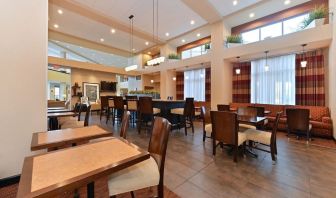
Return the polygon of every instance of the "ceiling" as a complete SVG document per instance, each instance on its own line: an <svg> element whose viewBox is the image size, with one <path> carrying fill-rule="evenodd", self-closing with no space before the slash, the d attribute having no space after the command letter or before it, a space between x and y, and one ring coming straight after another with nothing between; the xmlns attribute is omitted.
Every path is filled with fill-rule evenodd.
<svg viewBox="0 0 336 198"><path fill-rule="evenodd" d="M130 45L129 15L134 14L134 41L133 52L137 53L145 50L149 51L151 47L168 42L176 46L183 45L182 38L187 43L210 35L211 28L210 24L214 21L224 19L226 24L230 27L242 24L256 19L288 8L309 1L307 0L291 0L290 5L284 5L284 0L237 0L237 4L234 6L234 0L204 0L200 1L196 4L194 0L158 0L159 16L158 22L159 26L158 39L153 42L152 38L153 18L152 20L153 9L152 0L49 0L49 29L109 47L117 48L123 51L132 51ZM251 18L248 16L251 12L255 13L255 17ZM63 14L59 14L58 10L62 10ZM108 65L114 63L110 60ZM53 27L57 24L58 28ZM111 33L112 28L115 32ZM169 36L165 35L169 32ZM195 36L199 33L199 37Z"/></svg>

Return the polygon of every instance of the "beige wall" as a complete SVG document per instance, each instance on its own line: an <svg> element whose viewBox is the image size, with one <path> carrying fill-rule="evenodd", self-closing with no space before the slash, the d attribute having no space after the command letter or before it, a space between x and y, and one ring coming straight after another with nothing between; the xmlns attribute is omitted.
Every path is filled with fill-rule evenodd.
<svg viewBox="0 0 336 198"><path fill-rule="evenodd" d="M47 73L48 77L48 81L55 81L62 82L66 83L71 84L71 78L70 74L68 74L64 73L51 70L48 70L48 75Z"/></svg>
<svg viewBox="0 0 336 198"><path fill-rule="evenodd" d="M2 68L2 76L0 79L1 86L0 87L1 98L0 107L1 111L0 116L0 124L1 128L0 133L0 179L22 173L21 172L24 158L32 154L30 150L31 138L33 132L44 131L47 129L47 63L47 41L48 1L43 1L1 0L1 14L0 21L2 38L0 48L0 64Z"/></svg>

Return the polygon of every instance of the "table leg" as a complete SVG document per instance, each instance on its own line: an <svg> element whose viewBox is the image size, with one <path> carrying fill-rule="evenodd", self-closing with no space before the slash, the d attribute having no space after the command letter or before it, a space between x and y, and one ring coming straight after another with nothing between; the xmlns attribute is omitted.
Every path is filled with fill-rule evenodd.
<svg viewBox="0 0 336 198"><path fill-rule="evenodd" d="M253 149L251 149L252 147L253 142L252 141L248 141L250 142L247 144L249 144L248 148L245 149L246 154L248 154L253 157L256 158L259 156L251 150Z"/></svg>
<svg viewBox="0 0 336 198"><path fill-rule="evenodd" d="M92 183L87 184L87 197L90 198L94 198L94 182L90 182Z"/></svg>

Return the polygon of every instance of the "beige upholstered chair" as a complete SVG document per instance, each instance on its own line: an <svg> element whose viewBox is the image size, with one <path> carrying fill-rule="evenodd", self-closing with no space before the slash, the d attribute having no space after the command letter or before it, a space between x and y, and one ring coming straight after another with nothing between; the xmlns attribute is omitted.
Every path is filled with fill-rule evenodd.
<svg viewBox="0 0 336 198"><path fill-rule="evenodd" d="M282 112L278 112L276 116L276 120L275 120L272 132L263 131L254 129L248 129L245 131L243 132L246 134L246 138L248 141L252 141L263 145L265 146L269 146L270 147L270 151L268 151L264 149L258 147L257 145L253 147L253 148L267 152L271 153L272 160L274 161L276 160L275 156L277 153L276 135L278 127L278 125Z"/></svg>
<svg viewBox="0 0 336 198"><path fill-rule="evenodd" d="M86 108L86 112L84 121L70 120L67 121L61 125L62 130L63 129L68 128L76 128L85 127L89 125L89 119L91 110L91 106L90 105Z"/></svg>
<svg viewBox="0 0 336 198"><path fill-rule="evenodd" d="M192 128L192 132L194 135L194 126L193 122L195 115L194 98L186 98L186 102L185 103L184 108L177 108L171 109L171 114L174 114L179 116L179 126L184 126L185 130L185 135L187 135L187 128ZM200 115L200 112L198 112L199 114L197 115Z"/></svg>
<svg viewBox="0 0 336 198"><path fill-rule="evenodd" d="M115 195L127 192L131 192L133 198L134 196L133 191L144 188L154 186L158 186L158 197L163 198L163 183L165 158L170 128L171 126L169 122L165 119L160 117L156 117L154 123L152 135L149 144L148 152L152 155L149 159L127 168L110 175L108 183L109 193L110 196L114 197Z"/></svg>

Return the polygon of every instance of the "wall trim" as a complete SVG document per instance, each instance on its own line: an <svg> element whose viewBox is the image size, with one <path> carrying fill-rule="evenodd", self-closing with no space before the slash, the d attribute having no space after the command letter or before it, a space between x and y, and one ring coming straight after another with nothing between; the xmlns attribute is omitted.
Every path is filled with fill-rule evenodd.
<svg viewBox="0 0 336 198"><path fill-rule="evenodd" d="M20 175L15 175L13 176L0 179L0 188L12 185L18 183L19 183L21 175L19 174Z"/></svg>

